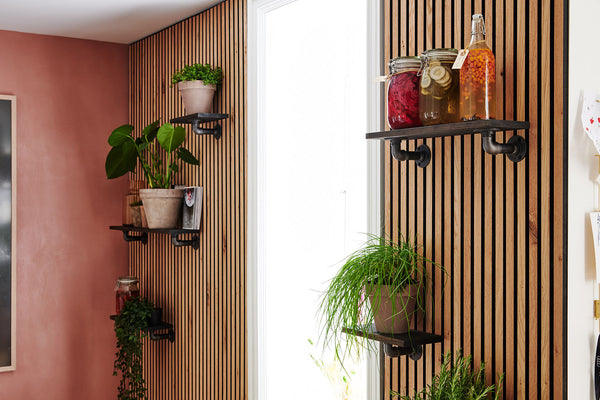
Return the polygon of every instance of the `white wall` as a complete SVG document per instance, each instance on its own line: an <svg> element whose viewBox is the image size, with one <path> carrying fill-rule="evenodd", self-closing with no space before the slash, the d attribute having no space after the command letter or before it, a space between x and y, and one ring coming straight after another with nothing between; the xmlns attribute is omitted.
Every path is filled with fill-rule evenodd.
<svg viewBox="0 0 600 400"><path fill-rule="evenodd" d="M600 94L600 56L595 50L598 31L597 15L600 15L600 0L571 0L569 22L569 128L568 245L568 399L575 400L593 399L593 360L598 329L598 322L593 319L593 301L597 296L594 269L595 262L588 213L594 210L594 186L593 182L598 172L598 163L592 142L585 136L580 119L582 90L592 90Z"/></svg>

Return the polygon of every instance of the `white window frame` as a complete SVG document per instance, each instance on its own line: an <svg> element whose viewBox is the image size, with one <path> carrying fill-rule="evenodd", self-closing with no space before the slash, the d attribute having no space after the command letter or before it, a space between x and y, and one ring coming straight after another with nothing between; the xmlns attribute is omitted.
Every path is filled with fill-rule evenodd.
<svg viewBox="0 0 600 400"><path fill-rule="evenodd" d="M260 351L266 341L266 332L264 321L259 319L260 315L265 313L264 285L265 279L265 252L264 241L259 239L265 236L264 226L265 170L264 162L265 146L265 112L266 106L265 65L260 61L265 59L265 21L267 13L297 0L248 0L248 57L248 102L248 176L247 277L248 392L249 400L266 400L266 376L264 352ZM382 144L377 141L369 141L368 146L367 162L368 192L368 229L370 233L380 234L382 227L382 159L381 154ZM374 77L382 74L382 0L373 0L368 2L367 17L367 77ZM368 111L367 120L368 131L377 131L382 129L382 115L383 93L382 86L371 80L366 82ZM367 399L381 398L379 360L379 354L369 354L368 358L367 385Z"/></svg>

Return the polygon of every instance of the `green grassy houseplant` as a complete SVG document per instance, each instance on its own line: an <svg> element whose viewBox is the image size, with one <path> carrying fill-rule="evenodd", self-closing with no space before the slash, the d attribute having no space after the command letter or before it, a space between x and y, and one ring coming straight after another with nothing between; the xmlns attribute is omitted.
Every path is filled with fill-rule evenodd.
<svg viewBox="0 0 600 400"><path fill-rule="evenodd" d="M125 302L124 306L120 313L115 316L115 330L117 341L117 346L116 359L114 363L113 375L122 377L118 389L118 400L142 400L147 398L146 393L145 381L143 377L143 346L142 339L147 336L147 330L152 312L154 308L153 304L145 299L138 297L134 297Z"/></svg>
<svg viewBox="0 0 600 400"><path fill-rule="evenodd" d="M499 376L497 384L488 385L486 382L485 367L485 363L482 363L479 370L475 371L472 367L472 356L463 357L459 351L454 358L454 364L452 361L451 352L446 354L439 373L433 377L431 384L419 392L416 392L412 395L407 396L396 393L391 394L399 400L498 400L501 398L504 375Z"/></svg>
<svg viewBox="0 0 600 400"><path fill-rule="evenodd" d="M428 260L419 253L419 248L416 244L402 240L396 242L387 237L369 236L368 240L362 248L349 256L330 283L321 300L320 309L321 339L324 345L334 348L337 357L341 362L348 355L357 354L365 343L363 338L353 335L348 336L341 331L343 327L352 332L361 331L369 331L375 322L378 332L387 333L401 333L409 331L411 320L417 312L425 312L428 281L427 263L443 271L442 267Z"/></svg>
<svg viewBox="0 0 600 400"><path fill-rule="evenodd" d="M199 165L198 159L183 146L186 136L184 127L173 127L169 122L162 125L155 121L144 128L140 135L133 136L134 127L130 125L123 125L115 129L109 137L108 143L112 147L106 158L105 167L107 178L113 179L135 171L138 159L149 189L141 189L140 194L148 222L148 228L174 228L177 222L183 196L183 189L171 189L174 174L179 170L179 161L194 165Z"/></svg>
<svg viewBox="0 0 600 400"><path fill-rule="evenodd" d="M209 64L202 64L196 63L191 65L186 65L180 70L173 73L171 77L171 84L177 86L182 98L186 114L205 113L211 113L213 98L217 88L221 86L223 78L223 70L219 67L214 68Z"/></svg>

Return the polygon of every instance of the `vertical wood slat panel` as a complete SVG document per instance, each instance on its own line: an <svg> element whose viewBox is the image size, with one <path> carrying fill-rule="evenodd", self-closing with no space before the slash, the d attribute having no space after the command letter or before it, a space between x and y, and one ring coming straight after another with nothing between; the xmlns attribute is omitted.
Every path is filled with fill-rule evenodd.
<svg viewBox="0 0 600 400"><path fill-rule="evenodd" d="M428 347L423 358L417 362L385 359L385 399L392 389L403 394L422 388L439 369L442 352L473 354L475 363L487 362L487 381L492 384L497 374L506 373L503 399L564 399L564 334L563 255L564 205L563 192L564 134L563 107L564 41L563 0L475 0L471 1L385 0L385 61L397 55L416 55L429 46L463 48L469 41L471 13L483 13L486 19L487 41L496 54L498 118L528 120L532 125L526 136L529 147L527 158L516 165L502 156L489 156L482 151L480 137L472 136L428 140L434 159L424 172L412 164L393 161L388 148L385 154L385 230L394 240L400 235L422 241L424 255L447 267L450 276L443 291L440 277L433 276L435 310L417 325L444 335L444 343ZM497 135L503 142L517 132ZM414 149L421 141L410 141L405 148Z"/></svg>
<svg viewBox="0 0 600 400"><path fill-rule="evenodd" d="M131 243L129 255L130 274L140 277L142 294L164 308L164 319L173 323L176 336L175 343L146 341L144 347L145 354L144 369L149 399L173 400L178 399L247 399L246 321L245 248L246 210L246 103L245 90L246 68L245 61L246 21L244 0L228 0L208 10L130 45L130 123L138 129L159 118L163 122L185 113L176 88L170 88L170 74L184 65L197 62L223 67L225 79L214 100L214 112L230 113L230 118L221 122L223 136L219 141L211 137L195 135L187 126L186 147L200 159L200 167L182 166L175 183L204 187L203 211L199 250L173 247L166 236L150 235L148 244Z"/></svg>

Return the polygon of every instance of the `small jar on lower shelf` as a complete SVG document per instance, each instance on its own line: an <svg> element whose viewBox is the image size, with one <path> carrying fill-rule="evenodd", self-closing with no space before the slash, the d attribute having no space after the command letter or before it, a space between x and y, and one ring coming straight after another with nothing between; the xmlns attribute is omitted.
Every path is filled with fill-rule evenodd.
<svg viewBox="0 0 600 400"><path fill-rule="evenodd" d="M135 277L127 276L129 277L119 277L115 288L116 298L116 310L117 314L119 314L127 301L134 297L139 297L140 293L139 284L139 280Z"/></svg>

